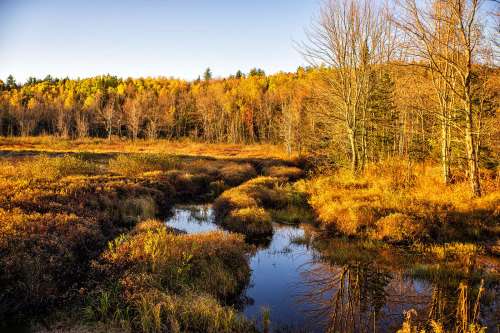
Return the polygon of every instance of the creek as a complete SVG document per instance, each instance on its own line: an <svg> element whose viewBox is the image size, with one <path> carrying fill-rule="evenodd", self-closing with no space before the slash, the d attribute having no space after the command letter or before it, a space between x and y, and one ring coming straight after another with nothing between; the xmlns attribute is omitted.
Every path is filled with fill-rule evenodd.
<svg viewBox="0 0 500 333"><path fill-rule="evenodd" d="M273 236L257 243L257 251L250 257L251 276L250 283L245 287L234 306L248 319L255 319L259 323L263 322L263 306L270 310L271 330L321 332L331 329L335 331L377 332L396 331L402 328L406 311L414 309L412 323L433 319L438 320L446 325L454 325L456 321L457 306L461 291L455 284L442 282L462 276L459 272L448 270L433 272L433 266L419 260L418 256L402 255L397 249L385 248L375 251L359 249L351 243L329 241L328 246L313 246L314 236L306 225L295 226L275 224ZM468 291L469 314L474 312L480 280L486 278L486 285L478 304L480 315L476 316L479 323L488 327L488 331L496 332L500 321L500 297L498 281L488 282L491 277L486 270L479 270L467 275ZM222 229L216 223L212 209L209 205L193 205L189 206L176 206L173 210L173 216L165 222L168 226L190 233L208 232Z"/></svg>

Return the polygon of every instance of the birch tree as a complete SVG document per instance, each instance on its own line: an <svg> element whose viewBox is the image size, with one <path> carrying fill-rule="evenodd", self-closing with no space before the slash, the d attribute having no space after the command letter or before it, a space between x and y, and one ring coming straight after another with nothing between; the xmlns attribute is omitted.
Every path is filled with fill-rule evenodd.
<svg viewBox="0 0 500 333"><path fill-rule="evenodd" d="M402 13L399 24L409 38L416 60L426 61L435 79L435 86L441 95L441 100L445 101L449 90L459 105L458 111L462 114L463 122L457 126L462 133L465 145L468 173L472 193L475 197L481 195L475 140L477 113L473 106L473 98L471 84L473 65L479 61L481 48L481 44L484 40L483 29L480 18L483 0L434 0L420 5L421 1L413 0L397 0Z"/></svg>

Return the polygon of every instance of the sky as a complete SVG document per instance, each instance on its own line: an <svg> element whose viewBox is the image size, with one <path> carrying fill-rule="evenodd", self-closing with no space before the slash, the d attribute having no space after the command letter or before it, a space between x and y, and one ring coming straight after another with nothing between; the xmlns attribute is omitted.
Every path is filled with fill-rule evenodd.
<svg viewBox="0 0 500 333"><path fill-rule="evenodd" d="M209 66L214 77L226 77L238 70L247 73L252 67L261 68L268 74L279 72L292 72L306 63L294 46L294 41L304 41L304 28L309 27L312 18L319 8L319 0L124 0L119 1L105 0L0 0L0 80L5 81L8 75L12 74L18 83L23 83L31 76L42 78L49 74L53 77L81 78L109 74L124 78L130 77L163 76L194 80Z"/></svg>

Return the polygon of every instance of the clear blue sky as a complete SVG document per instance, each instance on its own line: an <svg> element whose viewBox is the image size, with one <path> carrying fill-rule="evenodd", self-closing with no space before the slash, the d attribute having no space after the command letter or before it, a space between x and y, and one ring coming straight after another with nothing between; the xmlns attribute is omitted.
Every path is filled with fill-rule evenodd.
<svg viewBox="0 0 500 333"><path fill-rule="evenodd" d="M206 67L210 67L214 76L226 77L239 69L246 73L253 67L263 68L268 75L280 71L294 71L305 62L294 48L292 40L304 40L303 28L310 26L311 18L320 6L318 0L138 0L133 1L89 0L0 0L0 79L4 81L9 74L13 75L17 82L25 82L29 76L44 78L48 73L55 77L89 77L107 73L121 77L170 76L191 80L202 74Z"/></svg>

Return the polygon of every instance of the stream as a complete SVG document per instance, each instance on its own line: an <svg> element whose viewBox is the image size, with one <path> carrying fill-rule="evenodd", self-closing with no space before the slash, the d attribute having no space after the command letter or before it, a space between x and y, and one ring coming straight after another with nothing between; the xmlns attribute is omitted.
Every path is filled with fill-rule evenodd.
<svg viewBox="0 0 500 333"><path fill-rule="evenodd" d="M418 263L418 258L402 257L400 266L363 258L353 247L334 242L328 255L312 246L312 242L306 226L275 225L273 237L259 244L256 253L250 258L251 280L240 296L242 303L235 307L248 319L255 319L262 324L262 308L267 307L270 313L271 330L321 332L331 329L335 331L377 332L396 331L402 328L406 311L414 309L412 324L419 320L438 319L445 324L455 324L456 306L460 292L456 287L425 278L421 272L429 266ZM222 229L215 223L211 205L195 205L191 206L178 206L173 209L173 216L165 223L169 226L190 233L208 232ZM477 322L488 327L487 331L497 332L500 320L500 295L497 280L483 292L479 303L480 313ZM397 255L390 249L385 249L379 255L389 259ZM408 262L414 265L415 274L408 274ZM471 282L472 294L480 286ZM474 297L469 306L475 306ZM483 270L478 273L488 276Z"/></svg>

